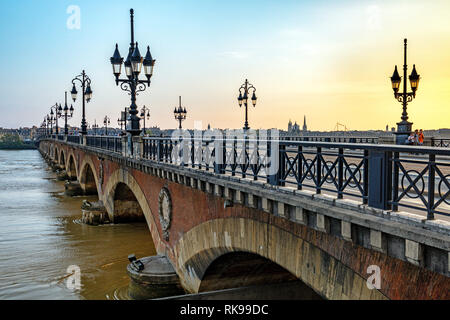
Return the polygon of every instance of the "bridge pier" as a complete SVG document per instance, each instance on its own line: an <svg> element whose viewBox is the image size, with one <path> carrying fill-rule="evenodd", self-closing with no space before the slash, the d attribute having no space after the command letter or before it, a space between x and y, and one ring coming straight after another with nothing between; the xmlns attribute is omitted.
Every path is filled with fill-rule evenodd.
<svg viewBox="0 0 450 320"><path fill-rule="evenodd" d="M86 224L93 225L105 224L110 223L109 216L107 213L102 201L91 202L84 200L81 207L82 211L82 222Z"/></svg>
<svg viewBox="0 0 450 320"><path fill-rule="evenodd" d="M59 169L59 165L55 162L52 160L50 160L49 164L51 168L52 172L57 172Z"/></svg>
<svg viewBox="0 0 450 320"><path fill-rule="evenodd" d="M57 170L57 180L60 181L64 181L69 180L69 177L66 171L62 169L61 168L58 172Z"/></svg>
<svg viewBox="0 0 450 320"><path fill-rule="evenodd" d="M75 181L66 181L65 186L65 194L72 197L75 196L79 196L84 194L84 193L79 182Z"/></svg>
<svg viewBox="0 0 450 320"><path fill-rule="evenodd" d="M145 257L135 261L142 264L144 268L140 271L133 267L133 262L127 266L127 273L130 278L128 293L131 298L137 300L153 299L158 298L174 296L184 294L184 291L180 283L178 276L167 257L162 255L155 256Z"/></svg>

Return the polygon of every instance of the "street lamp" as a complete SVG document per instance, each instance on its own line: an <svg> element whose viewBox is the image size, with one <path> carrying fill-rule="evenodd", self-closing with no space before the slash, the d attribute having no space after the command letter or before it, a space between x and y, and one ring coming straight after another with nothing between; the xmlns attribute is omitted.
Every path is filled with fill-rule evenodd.
<svg viewBox="0 0 450 320"><path fill-rule="evenodd" d="M85 115L85 102L89 103L92 97L91 81L90 79L86 74L84 70L83 70L81 74L75 77L72 81L73 86L71 91L71 95L74 102L75 102L78 93L76 89L75 82L75 81L79 81L81 85L82 89L82 113L81 132L82 136L87 134L87 127Z"/></svg>
<svg viewBox="0 0 450 320"><path fill-rule="evenodd" d="M186 118L186 116L187 112L185 107L184 109L181 105L181 96L179 96L179 108L175 107L174 112L174 116L177 121L179 121L179 128L181 131L182 127L182 120L183 122Z"/></svg>
<svg viewBox="0 0 450 320"><path fill-rule="evenodd" d="M41 122L40 131L40 135L43 136L47 136L47 128L46 117L44 117L44 119L42 123Z"/></svg>
<svg viewBox="0 0 450 320"><path fill-rule="evenodd" d="M48 113L47 116L47 123L50 124L50 135L54 134L53 133L53 123L55 123L56 119L55 120L54 115L52 111L51 110L50 116Z"/></svg>
<svg viewBox="0 0 450 320"><path fill-rule="evenodd" d="M144 120L143 128L143 132L145 136L146 130L146 124L145 120L147 119L148 121L150 117L149 108L148 108L144 105L142 109L141 110L140 118Z"/></svg>
<svg viewBox="0 0 450 320"><path fill-rule="evenodd" d="M92 126L93 132L94 130L94 135L98 135L96 134L97 132L97 130L99 126L96 124L96 119L94 119L94 124Z"/></svg>
<svg viewBox="0 0 450 320"><path fill-rule="evenodd" d="M110 118L107 116L105 116L103 123L105 126L105 133L106 137L108 134L108 130L107 132L108 126L109 123L110 125Z"/></svg>
<svg viewBox="0 0 450 320"><path fill-rule="evenodd" d="M403 77L404 78L403 85L403 92L399 92L401 82L401 78L398 73L397 66L395 66L394 72L391 78L392 88L394 92L394 96L403 106L403 110L401 118L402 121L397 123L396 144L404 144L410 134L412 130L412 123L408 121L407 104L415 98L420 78L420 75L418 75L414 64L413 69L409 79L412 91L413 92L407 92L407 80L406 82L407 74L407 39L404 39L404 54Z"/></svg>
<svg viewBox="0 0 450 320"><path fill-rule="evenodd" d="M122 132L121 135L127 134L123 132L123 128L127 127L126 126L127 116L129 109L129 107L125 107L124 111L121 111L120 115L122 115L117 120L118 126L119 124Z"/></svg>
<svg viewBox="0 0 450 320"><path fill-rule="evenodd" d="M51 121L55 121L55 134L57 135L59 134L58 121L58 117L59 119L62 115L62 109L61 105L58 105L58 103L54 103L56 104L50 107L51 112L50 113L52 119L54 119ZM56 112L53 112L54 111Z"/></svg>
<svg viewBox="0 0 450 320"><path fill-rule="evenodd" d="M252 94L251 101L254 108L256 105L257 98L255 94L256 89L253 85L249 83L247 79L246 79L244 84L239 88L239 93L238 102L240 107L241 107L243 103L245 107L245 121L243 129L246 131L251 128L248 125L248 100L249 90L252 90Z"/></svg>
<svg viewBox="0 0 450 320"><path fill-rule="evenodd" d="M48 126L49 124L47 118L48 120L48 115L44 117L44 121L43 122L45 126L45 134L47 137L48 133Z"/></svg>
<svg viewBox="0 0 450 320"><path fill-rule="evenodd" d="M124 58L120 56L117 43L113 56L110 59L117 86L120 82L120 88L125 91L129 92L131 99L131 103L128 116L126 129L132 136L139 135L141 131L139 123L140 119L137 115L138 112L136 102L136 97L137 93L146 90L146 88L150 86L150 79L153 73L153 69L155 62L151 55L149 47L147 45L147 52L145 58L141 57L138 47L138 43L134 41L134 12L132 8L130 11L131 40L127 58L123 63ZM122 63L124 64L125 68L126 79L120 79ZM148 80L140 80L139 76L142 66L144 66L144 73L147 79Z"/></svg>
<svg viewBox="0 0 450 320"><path fill-rule="evenodd" d="M65 106L63 110L64 112L65 123L64 134L67 135L68 135L68 127L67 123L68 119L73 117L73 113L74 109L72 105L68 109L67 100L67 90L65 93Z"/></svg>

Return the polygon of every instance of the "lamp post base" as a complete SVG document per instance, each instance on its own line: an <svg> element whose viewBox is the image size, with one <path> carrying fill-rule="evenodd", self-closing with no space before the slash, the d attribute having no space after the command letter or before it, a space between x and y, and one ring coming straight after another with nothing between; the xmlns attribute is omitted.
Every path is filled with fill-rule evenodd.
<svg viewBox="0 0 450 320"><path fill-rule="evenodd" d="M131 116L127 119L126 132L130 134L132 135L130 136L139 136L142 131L140 127L140 122L139 124L140 119L135 115L129 115Z"/></svg>
<svg viewBox="0 0 450 320"><path fill-rule="evenodd" d="M408 138L412 131L412 127L413 123L406 121L402 121L398 123L397 124L397 131L393 133L396 135L396 144L399 145L405 145Z"/></svg>
<svg viewBox="0 0 450 320"><path fill-rule="evenodd" d="M130 134L132 136L137 136L141 135L142 131L143 130L138 129L140 130L127 130L126 132Z"/></svg>

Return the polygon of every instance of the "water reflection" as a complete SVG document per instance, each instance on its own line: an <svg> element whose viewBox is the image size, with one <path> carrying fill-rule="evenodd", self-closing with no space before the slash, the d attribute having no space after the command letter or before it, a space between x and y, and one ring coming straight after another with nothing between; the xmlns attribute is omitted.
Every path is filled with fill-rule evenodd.
<svg viewBox="0 0 450 320"><path fill-rule="evenodd" d="M103 299L126 298L126 287L129 279L126 273L127 255L134 252L138 257L152 255L155 251L147 225L143 223L95 226L84 225L79 222L81 214L80 207L83 199L94 201L97 197L65 197L64 192L64 182L55 181L55 175L47 166L38 151L33 150L13 151L0 151L0 299ZM81 292L73 292L65 287L66 268L71 265L78 265L81 270Z"/></svg>

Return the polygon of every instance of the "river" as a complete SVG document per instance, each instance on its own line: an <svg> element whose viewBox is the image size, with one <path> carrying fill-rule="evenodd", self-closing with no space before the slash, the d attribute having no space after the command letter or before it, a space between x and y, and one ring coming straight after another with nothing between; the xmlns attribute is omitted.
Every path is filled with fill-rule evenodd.
<svg viewBox="0 0 450 320"><path fill-rule="evenodd" d="M126 291L129 279L126 273L127 257L130 253L135 253L138 258L155 254L155 249L152 244L150 233L145 223L136 223L112 225L91 226L80 223L81 213L81 204L84 199L96 200L96 196L82 197L68 197L64 195L64 182L56 181L56 177L37 150L26 150L12 151L0 150L0 299L127 299ZM73 265L79 266L81 274L81 290L71 290L66 284L67 268Z"/></svg>

